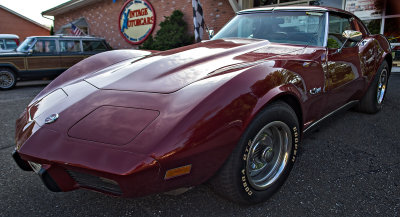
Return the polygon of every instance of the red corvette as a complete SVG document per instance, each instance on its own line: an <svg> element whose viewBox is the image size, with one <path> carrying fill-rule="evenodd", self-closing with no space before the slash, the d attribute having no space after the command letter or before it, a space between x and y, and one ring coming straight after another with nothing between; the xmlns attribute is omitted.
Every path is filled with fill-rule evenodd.
<svg viewBox="0 0 400 217"><path fill-rule="evenodd" d="M123 197L134 197L197 185L208 181L216 192L232 200L242 203L256 203L266 200L284 183L295 161L302 136L322 120L340 110L352 107L361 112L374 113L381 109L387 87L392 61L389 43L382 35L371 35L359 19L350 13L336 9L321 7L280 7L252 9L241 11L211 40L180 48L162 52L155 52L132 50L119 50L102 53L84 60L70 68L44 89L30 104L16 122L16 149L12 156L23 170L34 170L51 191L69 191L80 188L84 188Z"/></svg>

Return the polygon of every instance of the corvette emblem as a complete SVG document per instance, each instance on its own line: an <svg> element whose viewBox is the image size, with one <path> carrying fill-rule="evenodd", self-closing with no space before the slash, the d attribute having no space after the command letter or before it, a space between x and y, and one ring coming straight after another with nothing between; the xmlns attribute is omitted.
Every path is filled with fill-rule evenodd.
<svg viewBox="0 0 400 217"><path fill-rule="evenodd" d="M55 113L56 114L52 114L45 119L45 123L48 124L50 124L54 122L59 118L59 114Z"/></svg>

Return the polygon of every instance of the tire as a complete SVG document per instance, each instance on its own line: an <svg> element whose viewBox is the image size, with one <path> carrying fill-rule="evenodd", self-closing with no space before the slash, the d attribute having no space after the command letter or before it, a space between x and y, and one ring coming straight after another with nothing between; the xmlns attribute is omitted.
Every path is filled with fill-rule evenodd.
<svg viewBox="0 0 400 217"><path fill-rule="evenodd" d="M219 171L210 181L211 188L218 194L232 201L244 204L254 204L262 202L269 198L282 186L294 164L300 140L299 124L296 114L288 104L278 101L268 106L262 111L256 117L247 128L241 137L237 145L228 159Z"/></svg>
<svg viewBox="0 0 400 217"><path fill-rule="evenodd" d="M5 68L0 68L0 90L8 90L14 88L16 84L17 78L15 74L11 69Z"/></svg>
<svg viewBox="0 0 400 217"><path fill-rule="evenodd" d="M390 73L388 65L386 61L383 61L377 72L366 93L356 108L357 111L367 113L373 114L379 112L377 111L381 110L385 95L386 95L388 81Z"/></svg>

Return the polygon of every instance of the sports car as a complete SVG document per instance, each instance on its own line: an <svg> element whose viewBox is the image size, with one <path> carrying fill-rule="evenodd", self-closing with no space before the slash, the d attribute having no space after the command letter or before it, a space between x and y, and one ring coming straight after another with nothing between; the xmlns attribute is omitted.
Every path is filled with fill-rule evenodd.
<svg viewBox="0 0 400 217"><path fill-rule="evenodd" d="M382 108L392 63L391 51L388 41L381 35L371 35L360 19L345 11L333 8L311 7L274 7L242 10L211 39L192 45L166 51L120 50L105 52L86 59L71 67L40 92L27 107L16 122L16 148L12 155L20 168L37 172L50 191L64 192L82 188L122 197L136 197L195 186L206 182L219 194L238 203L251 204L265 201L278 190L288 176L297 158L302 138L322 121L339 111L351 108L362 112L375 113Z"/></svg>

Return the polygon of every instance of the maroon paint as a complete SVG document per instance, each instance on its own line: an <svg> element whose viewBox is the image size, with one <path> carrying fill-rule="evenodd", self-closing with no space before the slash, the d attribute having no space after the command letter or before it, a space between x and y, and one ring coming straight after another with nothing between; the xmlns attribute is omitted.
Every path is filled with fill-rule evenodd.
<svg viewBox="0 0 400 217"><path fill-rule="evenodd" d="M16 139L18 152L23 159L43 164L62 190L67 191L82 187L104 192L100 190L78 185L64 170L70 170L86 173L114 180L119 184L125 197L138 196L165 191L180 187L200 184L210 178L224 162L253 118L270 102L285 96L296 100L300 106L302 130L318 120L334 108L354 99L359 99L365 92L373 76L371 69L375 72L380 63L391 51L379 36L365 36L366 45L359 50L361 61L347 53L354 50L344 51L343 55L349 58L343 62L352 65L358 70L355 79L341 83L340 77L347 79L347 66L335 77L336 83L331 82L333 75L326 70L334 66L340 60L324 47L317 47L270 43L264 40L244 39L231 39L210 41L159 53L136 51L116 51L103 53L87 59L72 67L43 90L26 109L16 123ZM165 171L189 164L193 166L190 174L164 181ZM45 118L54 113L59 113L59 119L51 124L44 124ZM67 96L55 104L46 103L55 94L62 97L64 92ZM310 95L309 90L318 87L324 88L320 94ZM371 46L375 49L370 56L363 56ZM133 127L138 119L141 124L131 129L127 127L130 122ZM380 61L372 63L364 58L373 58ZM337 97L338 102L327 103ZM116 128L107 133L107 127ZM108 113L113 114L111 119L107 119ZM148 111L140 115L140 109Z"/></svg>

